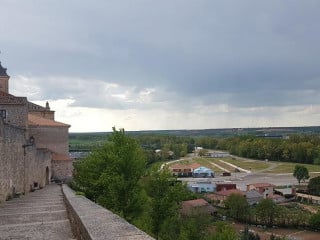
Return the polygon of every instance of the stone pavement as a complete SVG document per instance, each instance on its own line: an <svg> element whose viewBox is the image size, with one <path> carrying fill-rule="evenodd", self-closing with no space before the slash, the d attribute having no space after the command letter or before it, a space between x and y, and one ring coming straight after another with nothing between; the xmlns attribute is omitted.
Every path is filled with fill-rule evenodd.
<svg viewBox="0 0 320 240"><path fill-rule="evenodd" d="M28 194L28 195L8 201L0 205L0 240L15 240L19 239L46 240L63 240L74 239L71 229L70 223L67 214L66 208L60 186L55 184L51 184L40 190Z"/></svg>

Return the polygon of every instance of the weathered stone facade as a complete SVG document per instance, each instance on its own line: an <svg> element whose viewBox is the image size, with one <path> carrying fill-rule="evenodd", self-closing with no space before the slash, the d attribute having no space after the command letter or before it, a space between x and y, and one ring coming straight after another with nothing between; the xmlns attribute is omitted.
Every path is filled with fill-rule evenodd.
<svg viewBox="0 0 320 240"><path fill-rule="evenodd" d="M0 62L0 202L5 200L11 196L20 193L26 193L34 189L43 187L53 179L64 180L72 178L72 161L68 156L68 133L69 125L54 121L54 111L50 110L49 104L43 107L30 102L24 97L17 97L10 94L8 84L9 77L6 72L6 69L2 67Z"/></svg>

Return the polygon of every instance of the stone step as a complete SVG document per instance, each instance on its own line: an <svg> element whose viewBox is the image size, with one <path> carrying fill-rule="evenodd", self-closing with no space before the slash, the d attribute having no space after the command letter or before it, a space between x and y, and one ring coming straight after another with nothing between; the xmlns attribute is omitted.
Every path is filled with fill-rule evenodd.
<svg viewBox="0 0 320 240"><path fill-rule="evenodd" d="M26 213L20 213L20 212L8 214L0 214L0 226L8 225L13 224L29 223L36 222L47 222L60 220L64 220L68 218L66 210L61 210L57 211L43 212L38 212L30 213L32 212Z"/></svg>
<svg viewBox="0 0 320 240"><path fill-rule="evenodd" d="M37 207L37 205L44 205L48 206L53 205L60 205L58 204L64 205L64 201L63 200L57 201L40 201L36 200L38 201L22 201L10 202L6 202L4 205L4 207L16 206L20 207L19 206L23 207L24 206L32 206Z"/></svg>
<svg viewBox="0 0 320 240"><path fill-rule="evenodd" d="M25 213L37 211L39 212L48 211L46 212L54 211L65 210L65 206L61 204L57 205L53 205L47 206L48 205L41 206L37 206L36 210L35 208L31 206L27 207L19 207L19 213ZM4 214L8 214L17 212L17 208L11 207L1 208L0 206L0 215Z"/></svg>
<svg viewBox="0 0 320 240"><path fill-rule="evenodd" d="M44 239L49 240L74 239L71 229L70 223L67 214L67 212L60 186L52 184L54 185L49 185L44 188L4 203L5 204L0 205L0 240L29 239L33 239L37 240Z"/></svg>
<svg viewBox="0 0 320 240"><path fill-rule="evenodd" d="M57 240L74 239L74 238L71 232L71 228L69 220L59 220L57 221L53 221L42 223L44 222L36 222L25 224L16 224L6 225L0 226L0 240L14 240L18 239L47 240Z"/></svg>

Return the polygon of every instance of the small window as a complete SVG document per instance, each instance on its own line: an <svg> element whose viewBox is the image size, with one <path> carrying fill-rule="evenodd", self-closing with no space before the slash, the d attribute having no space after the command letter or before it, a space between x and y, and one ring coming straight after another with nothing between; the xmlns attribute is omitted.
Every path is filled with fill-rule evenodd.
<svg viewBox="0 0 320 240"><path fill-rule="evenodd" d="M6 119L6 110L0 110L0 116L2 119Z"/></svg>

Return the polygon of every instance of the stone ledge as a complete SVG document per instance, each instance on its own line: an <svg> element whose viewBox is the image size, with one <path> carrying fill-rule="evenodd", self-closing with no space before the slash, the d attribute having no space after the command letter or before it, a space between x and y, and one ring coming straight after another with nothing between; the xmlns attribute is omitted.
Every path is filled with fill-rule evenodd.
<svg viewBox="0 0 320 240"><path fill-rule="evenodd" d="M145 233L112 212L96 204L83 196L75 195L74 191L64 184L62 188L64 195L71 224L72 229L77 239L86 240L115 240L113 239L122 240L149 240L154 239Z"/></svg>

